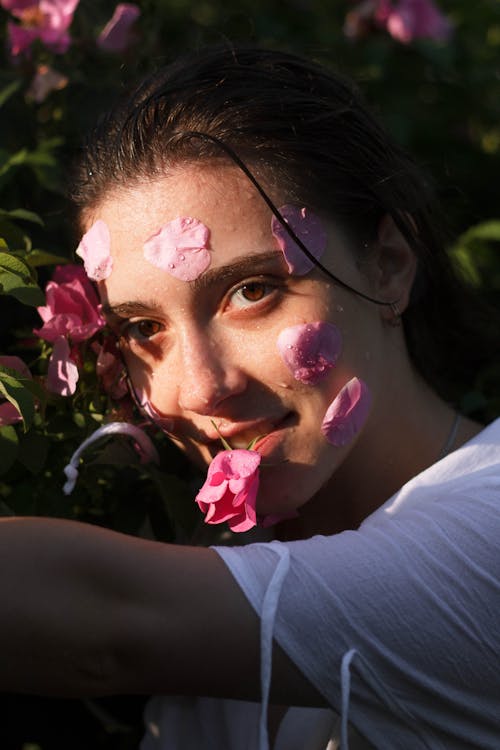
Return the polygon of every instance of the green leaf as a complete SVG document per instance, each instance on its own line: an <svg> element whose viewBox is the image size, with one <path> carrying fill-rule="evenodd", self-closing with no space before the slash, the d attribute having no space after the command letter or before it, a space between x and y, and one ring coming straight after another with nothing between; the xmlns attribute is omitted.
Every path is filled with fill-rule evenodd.
<svg viewBox="0 0 500 750"><path fill-rule="evenodd" d="M19 443L16 431L11 425L0 427L0 474L6 473L16 460L18 453Z"/></svg>
<svg viewBox="0 0 500 750"><path fill-rule="evenodd" d="M31 424L35 414L35 400L32 393L25 387L22 382L4 371L0 371L0 394L16 408L21 416L25 432Z"/></svg>
<svg viewBox="0 0 500 750"><path fill-rule="evenodd" d="M68 258L49 253L39 249L33 249L26 255L26 259L29 263L31 267L35 267L49 265L63 265L71 262Z"/></svg>
<svg viewBox="0 0 500 750"><path fill-rule="evenodd" d="M20 88L22 83L21 78L17 78L17 79L13 81L2 89L0 92L0 107L2 107L9 98Z"/></svg>
<svg viewBox="0 0 500 750"><path fill-rule="evenodd" d="M28 265L20 258L13 254L0 252L0 270L3 269L18 275L23 282L28 282L32 281L32 272Z"/></svg>
<svg viewBox="0 0 500 750"><path fill-rule="evenodd" d="M459 241L460 244L470 242L471 240L478 239L492 241L500 241L500 221L496 220L483 222L467 230L461 237Z"/></svg>
<svg viewBox="0 0 500 750"><path fill-rule="evenodd" d="M37 224L43 227L44 223L39 215L35 213L25 209L16 209L9 211L7 211L0 209L0 215L7 216L14 219L26 221Z"/></svg>
<svg viewBox="0 0 500 750"><path fill-rule="evenodd" d="M4 162L0 168L0 176L2 176L14 167L20 166L26 163L29 156L29 151L25 148L24 148L7 158Z"/></svg>
<svg viewBox="0 0 500 750"><path fill-rule="evenodd" d="M45 297L43 292L34 282L24 283L17 274L10 273L6 271L2 271L0 267L0 292L14 297L24 304L35 307L45 304Z"/></svg>
<svg viewBox="0 0 500 750"><path fill-rule="evenodd" d="M35 306L43 305L45 301L45 297L42 291L36 283L33 277L34 271L18 256L11 253L6 253L0 252L0 292L13 296L23 303L28 305Z"/></svg>
<svg viewBox="0 0 500 750"><path fill-rule="evenodd" d="M12 248L18 248L24 251L30 249L31 244L31 240L21 228L3 214L0 213L0 234L4 239L7 245Z"/></svg>

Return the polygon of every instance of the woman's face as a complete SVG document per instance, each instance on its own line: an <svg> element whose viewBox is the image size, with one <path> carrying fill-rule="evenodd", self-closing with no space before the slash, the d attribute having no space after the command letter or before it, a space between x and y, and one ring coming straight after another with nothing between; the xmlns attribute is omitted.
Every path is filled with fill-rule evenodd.
<svg viewBox="0 0 500 750"><path fill-rule="evenodd" d="M380 323L373 306L332 283L317 269L301 276L291 275L271 228L271 211L244 175L235 167L179 167L168 176L109 194L89 220L88 227L101 218L110 231L113 270L100 289L106 315L119 337L135 392L162 416L175 442L197 463L206 466L222 447L218 432L235 448L245 448L255 437L266 436L257 446L264 459L257 508L261 514L290 512L302 505L324 486L354 444L338 447L330 444L320 430L328 406L346 383L354 377L361 378L372 391L381 377L376 355ZM316 384L306 383L295 378L279 351L276 343L283 329L313 322L331 323L338 329L338 361ZM208 231L208 268L198 267L192 280L185 280L157 267L144 256L143 245L178 217L200 221ZM367 292L368 280L359 270L345 240L333 225L326 225L329 243L321 261L347 283Z"/></svg>

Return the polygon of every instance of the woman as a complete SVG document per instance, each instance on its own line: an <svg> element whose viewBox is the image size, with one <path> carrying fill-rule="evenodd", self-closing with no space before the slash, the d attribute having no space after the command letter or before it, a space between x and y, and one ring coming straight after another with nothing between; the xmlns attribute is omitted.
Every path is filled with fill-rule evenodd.
<svg viewBox="0 0 500 750"><path fill-rule="evenodd" d="M88 275L98 283L106 317L119 338L132 389L142 407L198 465L211 467L197 501L210 523L226 520L236 532L273 524L275 541L209 549L162 545L80 525L48 520L4 521L4 561L21 572L24 593L3 584L9 603L3 627L12 646L4 651L3 688L82 695L129 692L188 697L152 699L146 714L148 732L142 748L265 747L268 728L274 748L318 748L349 747L406 748L497 748L500 735L500 674L496 632L500 601L499 523L500 423L484 427L460 415L446 398L445 377L455 365L475 367L484 355L489 331L471 321L477 304L452 273L438 234L434 195L411 161L391 143L348 82L292 55L248 49L214 49L185 59L150 78L99 125L82 158L73 193L84 237L79 247ZM221 457L221 437L231 445Z"/></svg>

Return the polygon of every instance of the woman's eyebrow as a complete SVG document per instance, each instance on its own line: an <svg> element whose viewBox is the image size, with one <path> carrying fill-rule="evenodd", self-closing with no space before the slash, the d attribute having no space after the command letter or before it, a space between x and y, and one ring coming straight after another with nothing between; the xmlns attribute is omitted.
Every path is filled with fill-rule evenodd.
<svg viewBox="0 0 500 750"><path fill-rule="evenodd" d="M242 278L246 276L268 273L272 270L276 271L286 271L286 266L283 260L283 253L279 250L272 251L243 257L223 266L208 270L195 280L188 283L195 294L205 290L211 286L233 278ZM117 317L125 318L140 315L161 314L162 307L153 301L149 302L131 300L115 304L103 303L102 308L103 315L108 318Z"/></svg>
<svg viewBox="0 0 500 750"><path fill-rule="evenodd" d="M103 315L107 318L117 317L122 318L130 317L138 315L155 314L159 314L161 311L160 307L154 302L146 303L139 301L124 301L126 302L114 304L104 303L103 302L101 310Z"/></svg>
<svg viewBox="0 0 500 750"><path fill-rule="evenodd" d="M196 292L201 291L215 284L233 277L241 277L267 273L272 269L276 271L282 270L286 271L286 266L283 259L283 253L279 250L273 250L268 252L245 256L226 265L211 269L209 269L194 281L190 282L192 289Z"/></svg>

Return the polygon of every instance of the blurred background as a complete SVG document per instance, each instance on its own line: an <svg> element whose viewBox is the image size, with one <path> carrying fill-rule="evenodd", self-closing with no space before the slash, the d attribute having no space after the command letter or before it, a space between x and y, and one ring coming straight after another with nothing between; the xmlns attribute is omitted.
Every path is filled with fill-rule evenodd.
<svg viewBox="0 0 500 750"><path fill-rule="evenodd" d="M27 259L42 289L57 262L72 260L78 239L65 195L65 171L88 128L126 86L148 71L172 60L180 53L212 43L244 41L300 53L352 76L396 140L414 154L420 164L433 175L449 221L450 251L472 282L497 305L500 299L500 0L363 0L156 0L145 0L113 6L101 0L0 0L0 251L8 249ZM90 465L71 505L60 494L60 480L53 477L68 458L57 458L53 449L66 454L115 407L89 395L96 364L86 360L88 392L84 376L76 398L54 402L50 426L33 418L33 429L22 435L19 428L0 424L0 504L4 513L35 513L79 518L137 534L147 520L158 539L180 538L173 530L192 487L193 477L167 445L163 447L161 477L138 466L129 471L130 453L113 454ZM142 696L98 701L63 701L4 696L0 704L0 749L5 750L130 750L138 747L141 729ZM35 309L41 298L10 294L5 289L0 298L0 354L23 356L35 373L47 361L42 347L26 356L31 328L41 323ZM482 412L488 418L500 412L498 366L494 364L465 387L462 408L470 413Z"/></svg>

